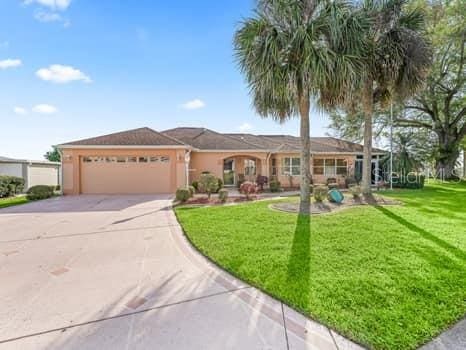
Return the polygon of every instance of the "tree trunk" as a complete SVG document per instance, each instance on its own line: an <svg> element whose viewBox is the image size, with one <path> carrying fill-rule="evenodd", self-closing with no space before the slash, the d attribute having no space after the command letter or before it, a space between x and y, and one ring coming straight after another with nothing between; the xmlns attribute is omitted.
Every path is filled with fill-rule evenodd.
<svg viewBox="0 0 466 350"><path fill-rule="evenodd" d="M463 149L463 179L466 179L466 145Z"/></svg>
<svg viewBox="0 0 466 350"><path fill-rule="evenodd" d="M310 215L310 179L311 175L310 168L310 121L309 117L310 105L310 99L308 95L304 94L305 95L300 97L299 106L300 120L300 124L301 154L301 173L300 196L300 205L299 210L300 214Z"/></svg>
<svg viewBox="0 0 466 350"><path fill-rule="evenodd" d="M371 196L371 189L372 159L372 137L373 129L372 131L373 113L373 102L372 81L366 83L363 94L362 103L363 101L364 119L364 135L363 158L362 183L362 191L365 196Z"/></svg>
<svg viewBox="0 0 466 350"><path fill-rule="evenodd" d="M455 135L451 135L447 133L443 131L436 131L439 139L439 150L438 154L436 158L436 170L437 172L436 177L442 180L446 180L457 179L461 177L461 174L455 174L455 167L459 158L460 154L460 148L459 141Z"/></svg>

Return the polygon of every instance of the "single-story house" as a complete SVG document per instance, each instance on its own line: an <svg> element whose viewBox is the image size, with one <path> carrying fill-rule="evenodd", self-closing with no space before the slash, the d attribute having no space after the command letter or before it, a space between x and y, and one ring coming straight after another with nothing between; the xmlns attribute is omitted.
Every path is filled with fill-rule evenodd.
<svg viewBox="0 0 466 350"><path fill-rule="evenodd" d="M241 180L255 180L258 175L277 178L284 186L298 186L300 181L300 141L298 137L286 135L263 135L220 133L205 128L181 127L159 132L146 127L62 144L57 146L62 154L63 189L65 194L105 194L172 193L179 187L185 186L198 179L203 172L209 172L224 180L225 186L234 186ZM344 183L346 177L360 173L362 169L362 161L363 147L358 144L330 137L312 137L311 142L311 171L314 183L325 183L328 177L336 178L338 182ZM382 150L374 149L372 164L377 173L379 157L386 153Z"/></svg>
<svg viewBox="0 0 466 350"><path fill-rule="evenodd" d="M14 176L23 178L25 181L25 190L36 185L51 185L56 186L60 184L60 162L52 162L44 160L36 160L14 159L0 156L0 175Z"/></svg>

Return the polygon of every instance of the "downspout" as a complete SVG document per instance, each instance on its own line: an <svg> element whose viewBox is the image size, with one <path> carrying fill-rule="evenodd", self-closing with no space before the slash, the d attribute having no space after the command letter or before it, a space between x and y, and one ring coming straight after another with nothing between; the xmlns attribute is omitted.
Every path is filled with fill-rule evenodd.
<svg viewBox="0 0 466 350"><path fill-rule="evenodd" d="M186 189L189 185L189 171L190 155L192 151L190 148L185 154L185 165Z"/></svg>
<svg viewBox="0 0 466 350"><path fill-rule="evenodd" d="M59 173L58 177L59 175L60 193L62 196L63 194L63 153L61 149L57 147L57 149L60 155L60 160Z"/></svg>

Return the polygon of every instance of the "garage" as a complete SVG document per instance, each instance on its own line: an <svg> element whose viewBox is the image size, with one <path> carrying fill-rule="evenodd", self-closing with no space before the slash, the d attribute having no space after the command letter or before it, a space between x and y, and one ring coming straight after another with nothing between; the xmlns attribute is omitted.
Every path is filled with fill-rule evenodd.
<svg viewBox="0 0 466 350"><path fill-rule="evenodd" d="M86 194L144 194L167 193L171 192L171 175L170 156L166 155L148 156L123 156L87 156L81 157L81 193Z"/></svg>
<svg viewBox="0 0 466 350"><path fill-rule="evenodd" d="M146 127L66 143L57 146L61 153L62 163L62 183L63 193L67 195L92 194L168 194L175 193L176 189L186 185L189 155L191 147L178 140Z"/></svg>

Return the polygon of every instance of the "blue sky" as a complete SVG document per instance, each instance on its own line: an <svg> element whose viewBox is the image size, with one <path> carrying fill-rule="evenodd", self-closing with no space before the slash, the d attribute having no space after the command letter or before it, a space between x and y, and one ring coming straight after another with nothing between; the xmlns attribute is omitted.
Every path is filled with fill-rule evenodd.
<svg viewBox="0 0 466 350"><path fill-rule="evenodd" d="M2 128L0 139L0 155L40 160L51 145L82 138L145 126L160 130L181 126L203 126L222 132L281 133L298 134L298 120L293 120L283 125L259 118L252 109L247 87L234 61L232 43L233 34L241 19L251 14L254 0L216 1L180 1L176 2L148 0L130 1L98 0L2 0L0 4L0 79L2 87L0 97L0 121ZM325 115L314 111L311 118L312 136L322 136L327 132Z"/></svg>

